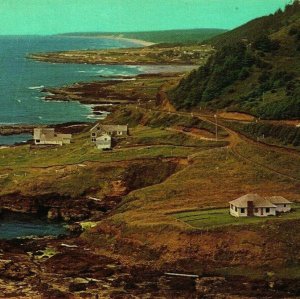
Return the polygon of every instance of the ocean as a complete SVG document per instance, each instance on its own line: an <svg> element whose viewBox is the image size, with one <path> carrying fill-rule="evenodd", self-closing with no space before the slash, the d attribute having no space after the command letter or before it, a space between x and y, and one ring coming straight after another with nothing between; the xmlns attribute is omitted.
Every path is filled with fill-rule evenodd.
<svg viewBox="0 0 300 299"><path fill-rule="evenodd" d="M110 76L119 75L133 75L139 73L138 67L126 66L90 65L80 64L55 64L33 61L26 58L27 54L32 53L69 50L96 49L122 48L125 47L137 47L137 44L121 40L90 38L51 36L2 36L0 39L0 65L1 69L0 84L0 124L52 124L75 121L86 121L92 118L91 111L91 107L74 102L70 103L66 102L47 102L43 100L43 96L39 91L44 87L56 87L82 81L101 80L100 75Z"/></svg>
<svg viewBox="0 0 300 299"><path fill-rule="evenodd" d="M0 239L10 239L27 237L34 236L40 236L38 237L47 236L57 236L63 234L69 234L64 223L57 223L49 222L47 219L25 214L10 212L6 211L1 213L0 218Z"/></svg>

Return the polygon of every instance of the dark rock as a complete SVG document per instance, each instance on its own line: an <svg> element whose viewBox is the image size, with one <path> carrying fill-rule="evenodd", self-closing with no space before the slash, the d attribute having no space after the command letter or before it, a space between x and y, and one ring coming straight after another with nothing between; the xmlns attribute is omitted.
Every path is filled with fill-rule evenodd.
<svg viewBox="0 0 300 299"><path fill-rule="evenodd" d="M42 299L71 299L70 294L60 291L62 290L56 289L48 289L43 295Z"/></svg>
<svg viewBox="0 0 300 299"><path fill-rule="evenodd" d="M110 294L110 298L115 299L132 299L137 297L135 296L133 296L129 294L124 291L114 291ZM98 298L100 299L100 297Z"/></svg>
<svg viewBox="0 0 300 299"><path fill-rule="evenodd" d="M71 283L69 286L69 291L72 292L76 292L85 291L87 288L87 283L79 283L73 282L75 283Z"/></svg>
<svg viewBox="0 0 300 299"><path fill-rule="evenodd" d="M201 294L208 294L220 289L226 285L226 281L224 277L202 277L197 279L196 280L196 290Z"/></svg>
<svg viewBox="0 0 300 299"><path fill-rule="evenodd" d="M24 263L20 262L14 262L10 260L2 260L2 265L0 265L0 276L8 279L20 281L29 276L33 275L33 273L30 268L30 264L29 266L25 261Z"/></svg>
<svg viewBox="0 0 300 299"><path fill-rule="evenodd" d="M81 234L83 230L80 224L76 223L68 225L68 227L67 228L69 232L73 235L79 235Z"/></svg>
<svg viewBox="0 0 300 299"><path fill-rule="evenodd" d="M78 221L86 219L89 217L90 213L88 210L84 209L74 209L62 208L60 211L61 216L63 220L67 222L70 221Z"/></svg>
<svg viewBox="0 0 300 299"><path fill-rule="evenodd" d="M59 213L59 209L55 208L51 208L48 212L47 214L47 218L50 220L55 220L59 219L60 215Z"/></svg>

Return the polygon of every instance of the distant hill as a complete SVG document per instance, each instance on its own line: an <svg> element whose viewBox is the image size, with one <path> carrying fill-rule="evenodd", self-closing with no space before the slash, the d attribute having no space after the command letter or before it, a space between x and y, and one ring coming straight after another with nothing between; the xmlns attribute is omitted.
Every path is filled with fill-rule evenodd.
<svg viewBox="0 0 300 299"><path fill-rule="evenodd" d="M100 36L110 36L121 37L125 38L138 39L155 43L197 43L211 38L215 36L223 33L227 31L222 29L212 29L208 28L206 29L195 29L173 30L154 31L136 32L89 32L67 33L61 35L76 36L93 36L91 37Z"/></svg>
<svg viewBox="0 0 300 299"><path fill-rule="evenodd" d="M207 42L216 46L222 47L222 46L234 43L240 40L246 39L250 41L254 41L258 35L275 33L288 23L296 20L297 16L294 11L297 10L297 5L296 0L295 5L288 5L284 12L280 9L274 14L268 16L264 16L250 21L243 25L232 30L211 38Z"/></svg>
<svg viewBox="0 0 300 299"><path fill-rule="evenodd" d="M288 5L284 11L279 10L275 14L254 20L236 29L209 40L211 43L217 46L218 50L214 56L210 58L206 65L193 72L181 81L179 85L170 92L170 97L177 108L190 109L196 107L202 107L213 110L222 109L222 110L244 112L268 119L300 118L300 2L296 1L292 4Z"/></svg>

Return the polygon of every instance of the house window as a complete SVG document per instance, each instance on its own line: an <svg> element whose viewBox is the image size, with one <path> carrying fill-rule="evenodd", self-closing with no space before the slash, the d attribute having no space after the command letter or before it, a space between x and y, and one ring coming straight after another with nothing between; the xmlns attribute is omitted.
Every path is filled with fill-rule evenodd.
<svg viewBox="0 0 300 299"><path fill-rule="evenodd" d="M40 140L38 139L36 139L36 143L40 143Z"/></svg>
<svg viewBox="0 0 300 299"><path fill-rule="evenodd" d="M245 208L241 208L241 212L242 214L245 213Z"/></svg>
<svg viewBox="0 0 300 299"><path fill-rule="evenodd" d="M237 212L237 207L235 207L235 211Z"/></svg>
<svg viewBox="0 0 300 299"><path fill-rule="evenodd" d="M258 213L258 208L255 208L255 213Z"/></svg>
<svg viewBox="0 0 300 299"><path fill-rule="evenodd" d="M270 208L266 208L266 213L269 213L270 212Z"/></svg>
<svg viewBox="0 0 300 299"><path fill-rule="evenodd" d="M231 203L230 208L233 209L233 205Z"/></svg>
<svg viewBox="0 0 300 299"><path fill-rule="evenodd" d="M96 137L96 133L92 133L93 138L95 135Z"/></svg>
<svg viewBox="0 0 300 299"><path fill-rule="evenodd" d="M286 207L286 204L282 205L285 207Z"/></svg>
<svg viewBox="0 0 300 299"><path fill-rule="evenodd" d="M100 127L97 127L97 130L100 130Z"/></svg>
<svg viewBox="0 0 300 299"><path fill-rule="evenodd" d="M95 142L96 140L96 138L92 138L92 142Z"/></svg>

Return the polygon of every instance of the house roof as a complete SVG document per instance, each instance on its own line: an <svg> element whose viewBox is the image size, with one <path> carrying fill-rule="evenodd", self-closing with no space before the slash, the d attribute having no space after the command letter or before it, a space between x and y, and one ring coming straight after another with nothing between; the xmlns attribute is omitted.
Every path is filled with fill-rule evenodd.
<svg viewBox="0 0 300 299"><path fill-rule="evenodd" d="M34 138L37 139L45 140L50 141L67 139L71 139L72 138L72 134L59 134L61 133L55 134L55 129L53 128L35 128L34 131Z"/></svg>
<svg viewBox="0 0 300 299"><path fill-rule="evenodd" d="M53 129L55 128L34 128L34 136L38 136L37 137L43 134L44 135L54 135L55 130Z"/></svg>
<svg viewBox="0 0 300 299"><path fill-rule="evenodd" d="M128 126L126 125L105 125L98 123L92 127L90 131L92 131L98 127L99 127L104 131L126 131L128 130Z"/></svg>
<svg viewBox="0 0 300 299"><path fill-rule="evenodd" d="M254 206L255 207L260 208L258 207L274 208L276 207L271 201L257 194L246 194L246 195L239 197L239 198L229 202L231 204L237 207L242 208L247 208L249 200L250 201L252 201Z"/></svg>
<svg viewBox="0 0 300 299"><path fill-rule="evenodd" d="M291 202L285 198L281 196L273 196L269 197L266 197L270 202L276 205L277 204L289 204L293 203Z"/></svg>
<svg viewBox="0 0 300 299"><path fill-rule="evenodd" d="M59 133L58 132L57 137L67 139L71 139L72 138L72 134L63 134Z"/></svg>
<svg viewBox="0 0 300 299"><path fill-rule="evenodd" d="M109 131L107 132L114 131L126 131L128 130L128 126L126 125L102 125L101 128L105 131Z"/></svg>

